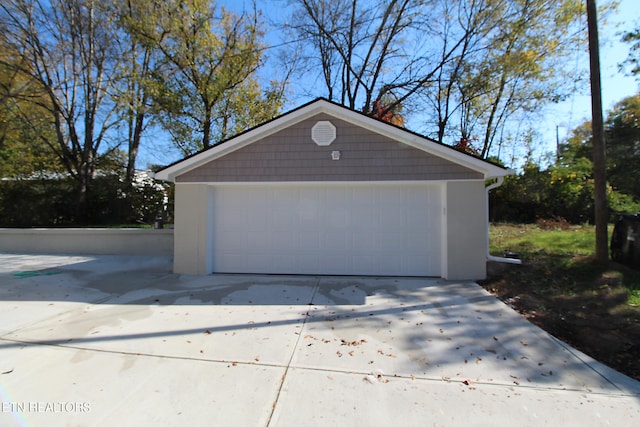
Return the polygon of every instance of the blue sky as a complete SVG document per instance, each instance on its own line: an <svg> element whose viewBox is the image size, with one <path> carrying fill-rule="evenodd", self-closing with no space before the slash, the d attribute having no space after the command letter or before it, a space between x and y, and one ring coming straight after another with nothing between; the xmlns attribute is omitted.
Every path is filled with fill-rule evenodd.
<svg viewBox="0 0 640 427"><path fill-rule="evenodd" d="M605 115L619 101L638 92L638 81L619 70L619 66L627 57L629 50L629 46L621 41L621 34L640 25L640 5L637 0L621 0L616 15L609 18L609 22L599 30L603 109ZM555 126L559 126L560 138L564 137L569 131L587 120L591 120L591 101L589 92L581 93L576 93L573 97L556 107L550 109L549 122L555 134ZM576 58L577 65L581 67L588 67L589 54L585 53Z"/></svg>

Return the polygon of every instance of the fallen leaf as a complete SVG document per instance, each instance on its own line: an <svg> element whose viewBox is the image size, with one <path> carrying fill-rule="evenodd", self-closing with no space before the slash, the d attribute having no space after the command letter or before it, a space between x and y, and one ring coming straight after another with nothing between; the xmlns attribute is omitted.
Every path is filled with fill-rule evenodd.
<svg viewBox="0 0 640 427"><path fill-rule="evenodd" d="M377 382L376 378L371 375L368 375L363 378L363 381L365 381L371 384L373 384Z"/></svg>

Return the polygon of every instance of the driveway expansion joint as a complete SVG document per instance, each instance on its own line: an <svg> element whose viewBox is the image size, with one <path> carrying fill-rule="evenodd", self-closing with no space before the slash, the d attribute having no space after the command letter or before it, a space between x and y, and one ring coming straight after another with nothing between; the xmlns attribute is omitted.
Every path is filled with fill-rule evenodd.
<svg viewBox="0 0 640 427"><path fill-rule="evenodd" d="M310 316L311 307L313 307L313 302L318 291L321 279L321 277L316 277L315 283L311 297L307 306L307 310L304 315L302 323L294 345L293 346L292 350L283 374L281 377L280 382L266 425L267 427L271 425L272 419L278 403L283 387L285 381L293 360L298 349L298 347L302 339L305 326Z"/></svg>

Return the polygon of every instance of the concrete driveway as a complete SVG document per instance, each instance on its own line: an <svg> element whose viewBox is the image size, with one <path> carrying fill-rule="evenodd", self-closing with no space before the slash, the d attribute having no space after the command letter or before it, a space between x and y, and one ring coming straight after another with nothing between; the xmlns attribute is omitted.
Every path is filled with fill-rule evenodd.
<svg viewBox="0 0 640 427"><path fill-rule="evenodd" d="M472 282L454 282L425 278L383 278L217 275L201 277L172 275L170 258L123 257L49 256L0 254L0 426L179 426L306 426L547 425L638 425L640 421L640 384L610 369L549 336Z"/></svg>

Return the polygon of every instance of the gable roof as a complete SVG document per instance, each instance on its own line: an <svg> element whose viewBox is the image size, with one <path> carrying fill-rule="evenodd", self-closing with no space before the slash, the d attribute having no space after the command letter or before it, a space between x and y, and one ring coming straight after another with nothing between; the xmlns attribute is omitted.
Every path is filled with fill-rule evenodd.
<svg viewBox="0 0 640 427"><path fill-rule="evenodd" d="M216 145L172 164L156 172L155 179L175 182L176 177L242 148L275 133L320 113L328 115L392 139L482 174L485 179L489 179L508 175L512 173L509 169L459 151L424 136L382 121L373 118L322 98L318 98L271 120L248 130Z"/></svg>

